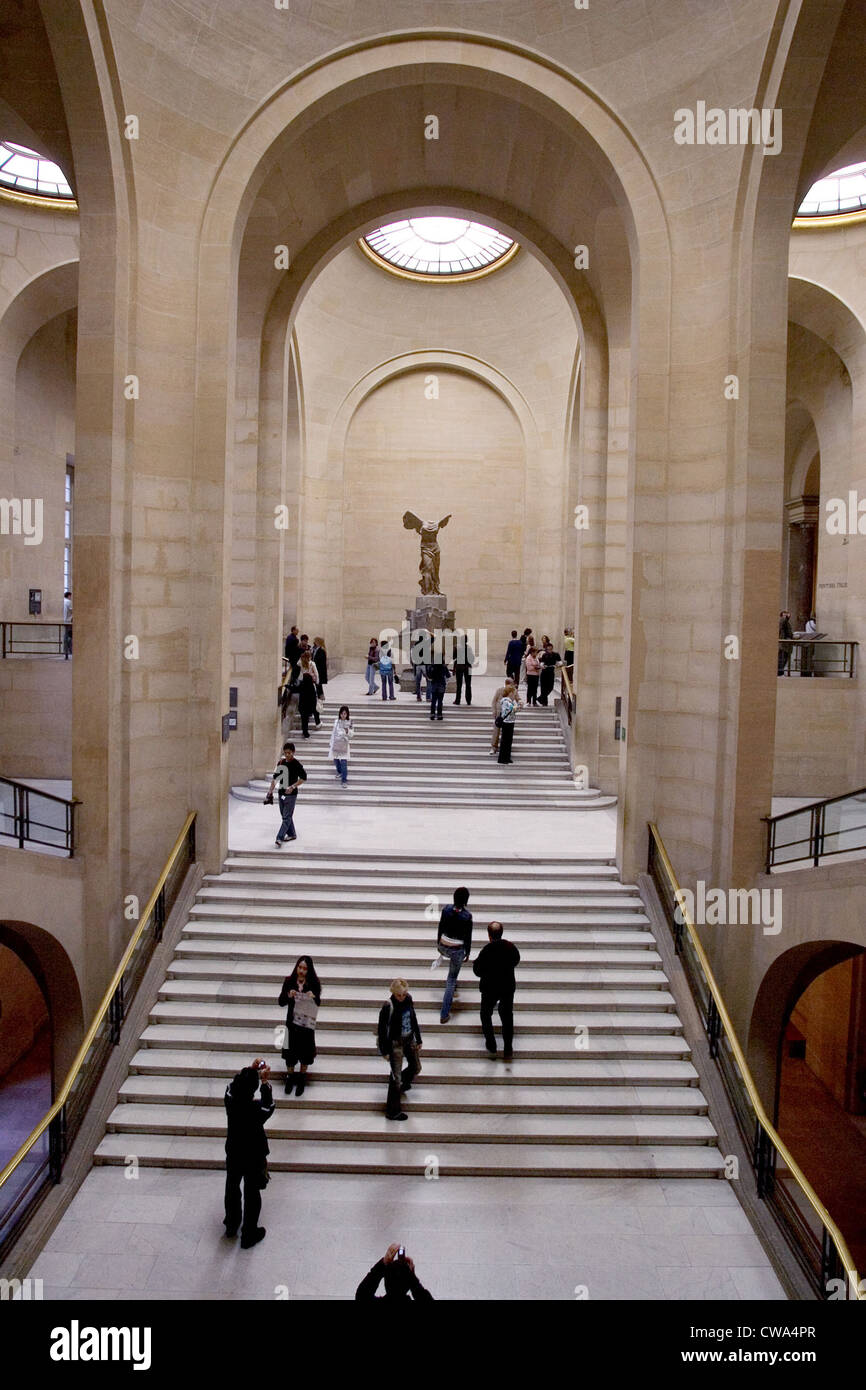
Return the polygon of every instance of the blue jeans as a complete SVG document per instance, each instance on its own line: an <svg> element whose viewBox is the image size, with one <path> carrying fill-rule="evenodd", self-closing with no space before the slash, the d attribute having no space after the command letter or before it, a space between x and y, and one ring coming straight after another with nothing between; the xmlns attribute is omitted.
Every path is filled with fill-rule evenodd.
<svg viewBox="0 0 866 1390"><path fill-rule="evenodd" d="M368 685L368 693L372 694L377 690L376 679L377 668L372 664L368 662L366 670L366 677Z"/></svg>
<svg viewBox="0 0 866 1390"><path fill-rule="evenodd" d="M333 761L337 772L339 773L341 780L344 784L347 782L348 759L344 758L335 757Z"/></svg>
<svg viewBox="0 0 866 1390"><path fill-rule="evenodd" d="M293 838L295 834L293 822L293 814L297 796L296 792L286 793L279 793L279 807L282 819L282 823L276 837L277 841L281 843L287 838Z"/></svg>
<svg viewBox="0 0 866 1390"><path fill-rule="evenodd" d="M380 667L380 674L382 694L383 701L390 697L392 700L396 698L394 692L394 676L393 669L390 671L382 671Z"/></svg>
<svg viewBox="0 0 866 1390"><path fill-rule="evenodd" d="M443 704L446 691L445 687L439 686L434 686L432 691L431 710L430 719L443 718Z"/></svg>
<svg viewBox="0 0 866 1390"><path fill-rule="evenodd" d="M421 665L415 665L414 672L416 697L420 699L422 681L425 677L424 667ZM426 682L426 697L429 702L431 699L431 687L428 679Z"/></svg>
<svg viewBox="0 0 866 1390"><path fill-rule="evenodd" d="M450 960L449 971L442 1003L441 1014L441 1019L443 1022L450 1013L454 994L460 969L466 957L466 950L462 947L441 947L440 949Z"/></svg>

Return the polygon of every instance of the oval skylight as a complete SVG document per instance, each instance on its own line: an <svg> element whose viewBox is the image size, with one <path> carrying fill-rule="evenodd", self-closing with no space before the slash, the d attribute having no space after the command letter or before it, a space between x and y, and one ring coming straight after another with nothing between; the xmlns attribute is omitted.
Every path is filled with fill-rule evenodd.
<svg viewBox="0 0 866 1390"><path fill-rule="evenodd" d="M451 277L465 278L485 272L512 256L517 249L517 244L504 234L492 228L468 219L429 216L405 219L381 226L363 238L362 247L388 266L405 275L436 279Z"/></svg>
<svg viewBox="0 0 866 1390"><path fill-rule="evenodd" d="M29 148L7 141L0 141L0 185L27 194L71 200L74 196L71 188L59 166Z"/></svg>
<svg viewBox="0 0 866 1390"><path fill-rule="evenodd" d="M866 209L866 162L861 162L838 170L813 184L797 211L797 217L819 217L856 212Z"/></svg>

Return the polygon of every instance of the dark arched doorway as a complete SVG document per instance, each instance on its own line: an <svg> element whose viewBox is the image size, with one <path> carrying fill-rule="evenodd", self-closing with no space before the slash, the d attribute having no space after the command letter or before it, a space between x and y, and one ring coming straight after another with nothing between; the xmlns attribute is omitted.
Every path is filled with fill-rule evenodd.
<svg viewBox="0 0 866 1390"><path fill-rule="evenodd" d="M760 987L753 1012L749 1048L763 1094L780 1135L843 1233L858 1270L866 1266L866 950L852 941L807 942L784 953L769 969ZM811 1220L813 1213L804 1209L804 1219Z"/></svg>

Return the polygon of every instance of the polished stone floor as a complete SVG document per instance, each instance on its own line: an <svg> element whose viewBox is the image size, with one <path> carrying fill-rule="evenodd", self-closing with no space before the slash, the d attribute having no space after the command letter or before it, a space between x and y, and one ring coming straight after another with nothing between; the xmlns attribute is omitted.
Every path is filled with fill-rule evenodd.
<svg viewBox="0 0 866 1390"><path fill-rule="evenodd" d="M90 1173L30 1274L43 1280L46 1299L351 1299L361 1279L393 1241L404 1242L423 1284L439 1299L728 1301L785 1297L730 1185L722 1180L448 1178L275 1174L263 1197L266 1240L249 1252L222 1236L222 1181L219 1173L144 1168L130 1181L120 1167L101 1167Z"/></svg>

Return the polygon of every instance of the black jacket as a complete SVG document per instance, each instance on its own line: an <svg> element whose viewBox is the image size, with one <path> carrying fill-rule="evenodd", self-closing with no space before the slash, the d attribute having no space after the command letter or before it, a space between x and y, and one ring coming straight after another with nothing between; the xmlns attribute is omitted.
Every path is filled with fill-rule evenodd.
<svg viewBox="0 0 866 1390"><path fill-rule="evenodd" d="M299 637L290 633L286 638L284 651L286 659L293 665L297 662L300 645L300 641Z"/></svg>
<svg viewBox="0 0 866 1390"><path fill-rule="evenodd" d="M411 995L407 995L404 1000L398 1002L392 995L380 1011L378 1022L378 1045L380 1053L385 1057L390 1055L392 1045L402 1040L402 1016L407 1008L411 1013L412 1037L415 1043L421 1045L422 1038Z"/></svg>
<svg viewBox="0 0 866 1390"><path fill-rule="evenodd" d="M384 1260L380 1260L363 1279L357 1289L355 1297L357 1301L370 1301L377 1298L377 1290L381 1281L384 1277L387 1267ZM411 1296L414 1301L434 1301L433 1295L422 1286L413 1271L409 1270L407 1274L408 1288L405 1294L394 1294L387 1292L380 1296L381 1300L405 1301Z"/></svg>
<svg viewBox="0 0 866 1390"><path fill-rule="evenodd" d="M313 648L313 660L319 674L319 683L323 685L328 683L327 658L327 654L325 648L321 647Z"/></svg>
<svg viewBox="0 0 866 1390"><path fill-rule="evenodd" d="M433 687L445 689L450 675L449 667L444 663L427 664L426 671L427 677Z"/></svg>
<svg viewBox="0 0 866 1390"><path fill-rule="evenodd" d="M441 939L443 933L454 940L462 941L467 959L471 951L473 920L472 915L466 908L458 909L452 905L448 905L442 910L437 935L437 944Z"/></svg>
<svg viewBox="0 0 866 1390"><path fill-rule="evenodd" d="M497 995L511 993L516 989L514 971L520 960L520 953L516 946L503 938L486 944L473 964L473 972L479 977L482 994L488 993Z"/></svg>
<svg viewBox="0 0 866 1390"><path fill-rule="evenodd" d="M519 638L514 638L509 641L506 653L505 660L506 667L511 668L515 668L519 667L523 657L524 651L523 644Z"/></svg>
<svg viewBox="0 0 866 1390"><path fill-rule="evenodd" d="M224 1101L227 1114L227 1132L225 1151L229 1161L254 1167L265 1162L270 1147L263 1127L275 1109L270 1083L262 1083L260 1090L261 1099L238 1099L233 1096L231 1084L226 1090Z"/></svg>

